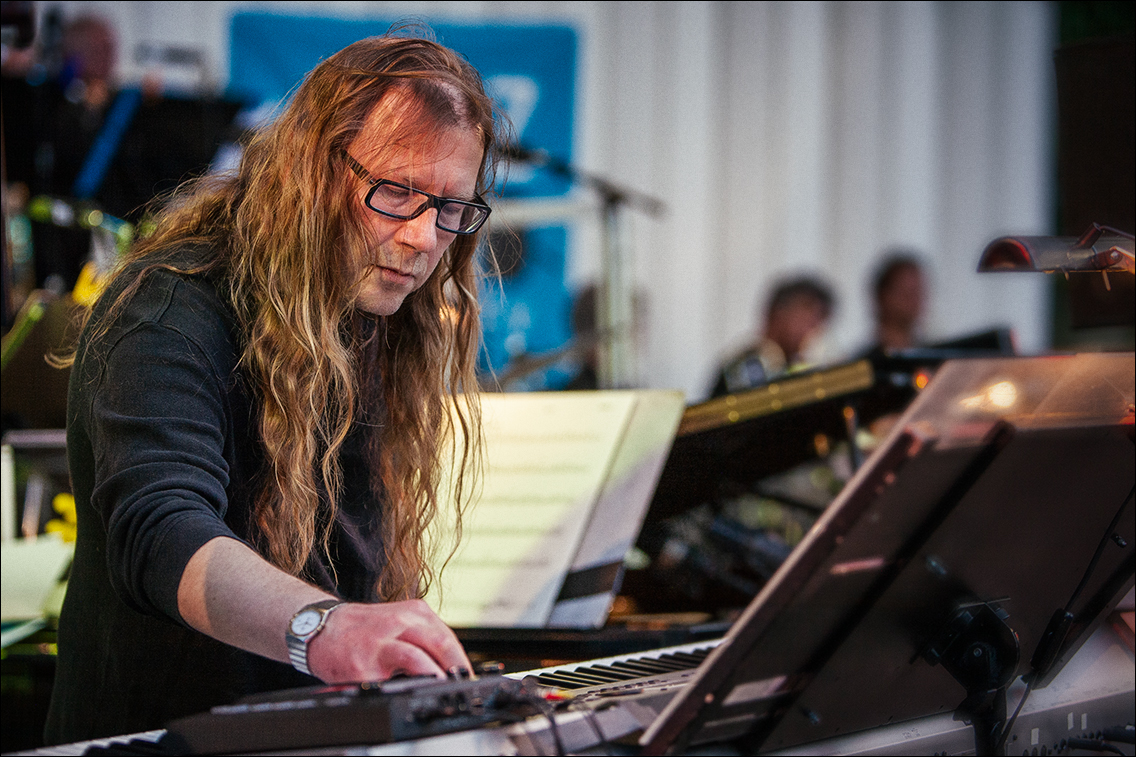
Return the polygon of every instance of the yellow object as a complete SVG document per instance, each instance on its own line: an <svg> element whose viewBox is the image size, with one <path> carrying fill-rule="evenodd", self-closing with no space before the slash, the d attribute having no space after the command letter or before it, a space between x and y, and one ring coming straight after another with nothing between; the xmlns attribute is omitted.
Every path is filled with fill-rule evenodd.
<svg viewBox="0 0 1136 757"><path fill-rule="evenodd" d="M95 264L89 260L82 268L72 293L73 300L79 305L86 307L91 306L103 289L104 283L99 276Z"/></svg>
<svg viewBox="0 0 1136 757"><path fill-rule="evenodd" d="M73 495L69 493L58 493L53 500L53 509L62 517L49 520L44 527L45 533L58 534L65 543L75 542L76 538L77 520L76 507Z"/></svg>

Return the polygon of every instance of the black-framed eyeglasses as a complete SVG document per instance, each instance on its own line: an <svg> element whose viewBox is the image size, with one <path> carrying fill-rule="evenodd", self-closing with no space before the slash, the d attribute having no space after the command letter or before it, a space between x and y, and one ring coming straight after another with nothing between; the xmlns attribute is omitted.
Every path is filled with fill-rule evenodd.
<svg viewBox="0 0 1136 757"><path fill-rule="evenodd" d="M394 181L374 178L361 164L348 154L344 153L348 165L357 176L371 186L364 201L368 208L382 215L400 220L412 220L431 208L437 209L436 226L443 231L465 235L475 233L489 217L491 208L479 199L470 201L439 197Z"/></svg>

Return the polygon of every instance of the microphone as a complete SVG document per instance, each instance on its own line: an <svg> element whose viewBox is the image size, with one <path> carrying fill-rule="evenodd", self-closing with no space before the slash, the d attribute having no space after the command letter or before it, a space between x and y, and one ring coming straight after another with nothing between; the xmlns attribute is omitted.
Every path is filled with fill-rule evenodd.
<svg viewBox="0 0 1136 757"><path fill-rule="evenodd" d="M601 193L608 205L631 204L638 205L652 215L659 215L666 211L662 202L641 193L619 187L602 177L582 171L560 158L555 157L543 149L532 149L519 144L506 144L498 147L498 154L506 160L529 164L549 171L564 177L573 182L589 186Z"/></svg>
<svg viewBox="0 0 1136 757"><path fill-rule="evenodd" d="M550 161L550 157L547 151L530 149L521 145L513 144L502 145L499 151L500 155L508 160L513 161L543 165Z"/></svg>

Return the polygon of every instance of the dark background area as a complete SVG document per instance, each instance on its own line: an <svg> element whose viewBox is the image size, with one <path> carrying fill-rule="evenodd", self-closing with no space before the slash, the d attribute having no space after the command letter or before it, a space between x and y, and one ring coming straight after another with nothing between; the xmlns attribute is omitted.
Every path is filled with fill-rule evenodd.
<svg viewBox="0 0 1136 757"><path fill-rule="evenodd" d="M1136 62L1135 52L1136 4L1124 2L1060 2L1060 47L1054 54L1058 100L1058 235L1078 237L1095 222L1131 234L1136 232ZM1107 289L1101 275L1085 273L1051 277L1054 296L1052 343L1057 350L1136 349L1136 317L1135 276L1112 275Z"/></svg>

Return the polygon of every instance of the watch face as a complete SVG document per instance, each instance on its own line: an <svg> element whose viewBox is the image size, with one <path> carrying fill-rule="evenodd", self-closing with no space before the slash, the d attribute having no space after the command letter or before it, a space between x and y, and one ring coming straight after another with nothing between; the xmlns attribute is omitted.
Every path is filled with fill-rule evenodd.
<svg viewBox="0 0 1136 757"><path fill-rule="evenodd" d="M305 610L294 617L291 623L291 629L293 634L302 637L314 631L319 625L322 615L318 610Z"/></svg>

